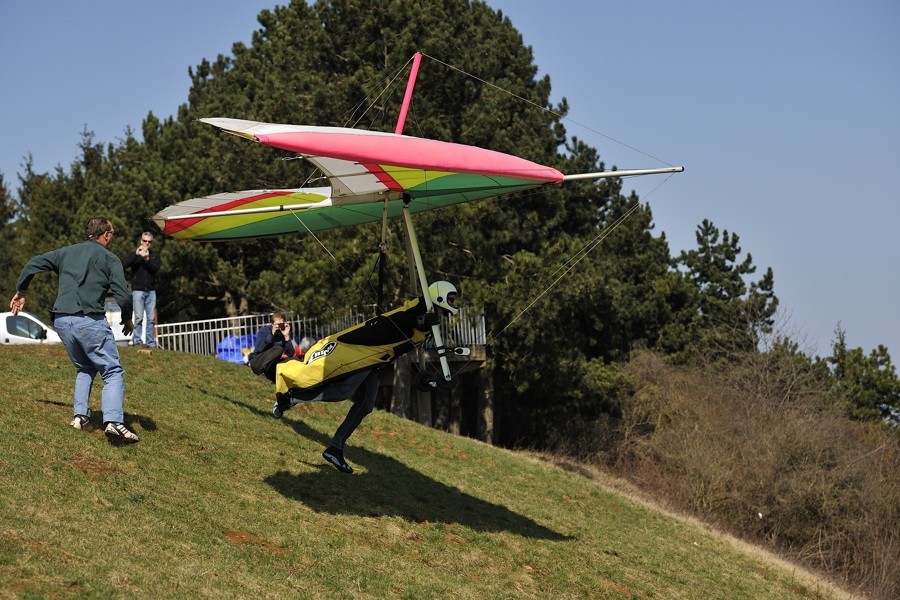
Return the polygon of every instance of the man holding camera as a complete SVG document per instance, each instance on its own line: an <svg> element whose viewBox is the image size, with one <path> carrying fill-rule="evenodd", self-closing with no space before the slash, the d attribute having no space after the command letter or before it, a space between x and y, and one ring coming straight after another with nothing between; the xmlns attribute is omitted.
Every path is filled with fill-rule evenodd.
<svg viewBox="0 0 900 600"><path fill-rule="evenodd" d="M283 313L274 313L272 319L271 325L264 327L258 332L254 349L248 356L248 364L256 356L272 348L277 347L281 347L283 357L287 358L291 358L295 356L295 349L291 337L291 331L290 324L286 322L285 317Z"/></svg>
<svg viewBox="0 0 900 600"><path fill-rule="evenodd" d="M134 316L133 345L138 346L144 344L151 349L156 347L155 331L156 277L161 265L160 254L151 250L154 238L152 233L146 231L142 233L140 243L136 250L125 257L122 262L125 269L131 269L131 282ZM146 324L146 334L143 333Z"/></svg>

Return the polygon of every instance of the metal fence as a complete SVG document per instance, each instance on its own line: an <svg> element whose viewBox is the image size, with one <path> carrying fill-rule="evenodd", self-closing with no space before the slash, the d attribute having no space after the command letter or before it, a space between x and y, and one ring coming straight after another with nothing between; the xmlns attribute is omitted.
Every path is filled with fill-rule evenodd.
<svg viewBox="0 0 900 600"><path fill-rule="evenodd" d="M271 323L271 314L264 314L156 325L157 344L160 348L193 354L226 356L231 351L236 362L242 350L252 348L258 331ZM486 336L484 316L479 314L470 317L462 307L457 315L444 319L441 326L442 334L448 345L463 346L485 345ZM318 339L365 321L374 315L355 312L350 313L328 321L298 317L287 319L291 326L292 338L298 342L304 335Z"/></svg>

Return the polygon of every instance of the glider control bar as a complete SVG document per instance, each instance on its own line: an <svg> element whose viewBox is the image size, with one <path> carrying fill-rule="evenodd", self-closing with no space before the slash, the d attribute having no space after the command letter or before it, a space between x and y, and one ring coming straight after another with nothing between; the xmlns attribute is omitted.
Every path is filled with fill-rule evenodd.
<svg viewBox="0 0 900 600"><path fill-rule="evenodd" d="M587 179L616 178L621 177L656 174L679 173L684 171L684 166L676 166L663 168L634 170L622 170L566 175L562 176L564 181Z"/></svg>

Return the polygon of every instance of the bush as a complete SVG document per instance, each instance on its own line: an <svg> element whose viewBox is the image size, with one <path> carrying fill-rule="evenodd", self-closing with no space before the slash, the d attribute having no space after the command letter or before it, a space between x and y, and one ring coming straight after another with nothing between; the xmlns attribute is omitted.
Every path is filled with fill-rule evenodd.
<svg viewBox="0 0 900 600"><path fill-rule="evenodd" d="M663 501L747 539L764 544L851 585L863 587L878 598L900 598L900 440L898 432L877 423L852 421L840 415L826 393L827 378L822 377L821 366L798 358L797 353L777 348L764 353L749 353L744 359L687 368L671 366L661 356L648 352L636 352L626 370L636 385L633 397L622 405L622 413L614 434L594 447L606 465Z"/></svg>

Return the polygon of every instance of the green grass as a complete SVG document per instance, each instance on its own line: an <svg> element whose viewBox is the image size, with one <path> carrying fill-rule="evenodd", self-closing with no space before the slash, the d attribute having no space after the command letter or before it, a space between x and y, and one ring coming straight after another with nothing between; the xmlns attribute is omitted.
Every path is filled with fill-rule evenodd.
<svg viewBox="0 0 900 600"><path fill-rule="evenodd" d="M298 406L278 422L269 415L274 388L242 367L207 358L161 351L148 355L130 347L121 349L126 372L126 421L141 437L140 444L113 447L98 430L88 434L69 428L74 371L62 347L1 347L0 405L0 597L333 598L832 598L838 592L803 572L744 549L708 528L669 516L586 478L535 458L446 434L376 410L352 437L345 455L357 471L348 476L327 465L319 455L349 406L345 403ZM98 377L91 402L98 427L100 381Z"/></svg>

